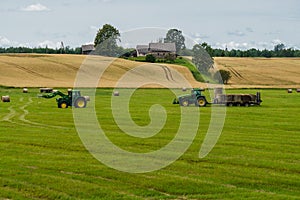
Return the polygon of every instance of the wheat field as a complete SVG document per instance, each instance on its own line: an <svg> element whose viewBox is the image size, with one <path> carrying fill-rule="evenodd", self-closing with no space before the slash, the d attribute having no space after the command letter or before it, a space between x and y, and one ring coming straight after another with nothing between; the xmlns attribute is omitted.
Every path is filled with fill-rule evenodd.
<svg viewBox="0 0 300 200"><path fill-rule="evenodd" d="M96 85L98 87L140 87L142 83L146 83L142 87L158 88L163 87L172 87L176 88L187 87L207 87L207 84L201 83L196 81L191 73L186 67L168 64L155 64L135 62L122 59L116 59L98 56L70 55L55 55L33 54L4 54L0 56L0 85L16 87L73 87L80 68L83 73L83 79L86 80L85 86L94 85L88 82L97 74L99 79ZM216 68L229 70L233 76L226 87L231 88L296 88L300 87L300 58L274 58L270 59L256 58L214 58ZM183 83L182 79L187 80L187 83ZM119 80L123 80L122 84Z"/></svg>
<svg viewBox="0 0 300 200"><path fill-rule="evenodd" d="M300 58L215 58L215 65L220 69L225 69L231 72L232 77L229 83L229 87L235 88L239 88L243 87L247 88L249 87L272 88L293 88L300 87Z"/></svg>

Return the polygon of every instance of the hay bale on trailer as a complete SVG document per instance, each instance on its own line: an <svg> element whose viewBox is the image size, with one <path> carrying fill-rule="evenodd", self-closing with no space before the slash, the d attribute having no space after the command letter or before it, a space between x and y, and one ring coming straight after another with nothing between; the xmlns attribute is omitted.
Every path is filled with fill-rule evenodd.
<svg viewBox="0 0 300 200"><path fill-rule="evenodd" d="M2 96L1 98L2 102L10 102L10 96L6 95L8 96Z"/></svg>
<svg viewBox="0 0 300 200"><path fill-rule="evenodd" d="M40 88L40 93L52 93L53 92L53 88Z"/></svg>
<svg viewBox="0 0 300 200"><path fill-rule="evenodd" d="M214 96L216 96L220 94L223 94L223 88L215 88L214 91Z"/></svg>

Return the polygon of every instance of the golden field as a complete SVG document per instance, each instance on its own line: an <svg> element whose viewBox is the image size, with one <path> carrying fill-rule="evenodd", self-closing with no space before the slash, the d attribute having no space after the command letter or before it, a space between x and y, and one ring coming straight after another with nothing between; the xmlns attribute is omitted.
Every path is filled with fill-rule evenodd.
<svg viewBox="0 0 300 200"><path fill-rule="evenodd" d="M273 88L295 88L300 87L300 58L215 58L214 60L216 65L218 69L225 69L231 72L232 77L229 83L229 87L236 88L246 87Z"/></svg>
<svg viewBox="0 0 300 200"><path fill-rule="evenodd" d="M96 83L97 87L134 87L140 86L143 83L142 87L184 87L188 86L182 83L182 79L181 75L187 80L192 87L206 87L206 84L197 82L187 68L181 66L166 64L155 64L134 62L122 59L115 59L98 56L70 55L54 55L32 54L4 54L0 56L0 85L4 86L23 87L73 87L75 82L77 73L81 70L81 74L83 74L80 78L85 80L85 86L91 86L95 83L88 83L96 74L101 79ZM274 58L270 59L258 58L214 58L215 62L215 66L219 69L225 69L231 71L232 77L227 88L251 88L255 87L262 88L293 88L300 87L300 58Z"/></svg>

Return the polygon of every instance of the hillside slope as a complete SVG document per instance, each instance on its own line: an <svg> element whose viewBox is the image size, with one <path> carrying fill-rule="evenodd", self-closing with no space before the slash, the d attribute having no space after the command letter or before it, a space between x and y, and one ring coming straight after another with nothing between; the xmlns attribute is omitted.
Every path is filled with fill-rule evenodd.
<svg viewBox="0 0 300 200"><path fill-rule="evenodd" d="M196 82L190 71L186 68L181 66L166 64L155 64L135 62L122 59L116 59L98 56L70 55L54 55L32 54L2 54L0 57L0 85L18 87L73 87L79 69L85 68L81 82L85 80L88 87L95 83L88 83L98 75L100 79L95 86L100 87L114 87L118 84L118 87L140 87L142 83L146 83L141 87L171 87L178 88L190 86L195 87L207 87L207 84ZM214 58L215 62L215 66L219 69L225 69L231 72L232 78L226 87L231 88L300 88L300 58L274 58L270 59L258 58ZM183 84L181 75L187 80L189 84Z"/></svg>
<svg viewBox="0 0 300 200"><path fill-rule="evenodd" d="M87 82L87 86L92 86L93 82L89 85L89 81L95 78L95 76L101 74L101 78L96 87L115 87L118 82L126 74L127 81L117 86L124 87L135 87L143 82L148 83L142 87L185 87L186 85L182 84L180 75L183 75L193 87L204 87L205 85L194 80L193 76L187 68L180 66L163 64L163 65L158 64L142 63L130 61L122 59L116 59L98 56L68 55L50 55L28 54L12 54L8 55L0 55L0 85L6 86L23 87L73 87L75 82L77 73L79 70L84 68L82 79Z"/></svg>

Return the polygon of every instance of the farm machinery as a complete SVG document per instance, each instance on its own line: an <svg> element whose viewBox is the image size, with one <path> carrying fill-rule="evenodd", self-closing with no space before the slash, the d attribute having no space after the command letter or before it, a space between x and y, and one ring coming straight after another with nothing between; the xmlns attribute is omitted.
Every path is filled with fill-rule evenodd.
<svg viewBox="0 0 300 200"><path fill-rule="evenodd" d="M182 95L177 98L173 99L173 104L179 104L182 106L188 106L193 104L200 107L204 107L208 104L217 104L229 106L243 106L247 107L251 105L260 105L262 101L260 91L255 94L223 94L222 89L220 93L220 89L215 90L215 96L212 103L209 103L206 99L206 98L201 92L206 91L203 89L197 89L197 88L191 90L191 94Z"/></svg>
<svg viewBox="0 0 300 200"><path fill-rule="evenodd" d="M188 106L192 104L193 104L200 107L205 107L207 104L208 103L205 96L200 93L205 90L203 89L196 88L191 90L191 94L183 95L178 97L178 99L175 98L173 101L173 104L180 104L182 106Z"/></svg>
<svg viewBox="0 0 300 200"><path fill-rule="evenodd" d="M81 96L81 94L79 90L73 90L69 89L68 92L68 94L65 94L57 90L52 91L54 92L39 95L39 97L48 99L53 98L57 96L61 96L55 100L57 101L58 108L68 108L69 106L73 106L77 108L85 108L87 104L87 101L89 101L89 97L87 96Z"/></svg>

